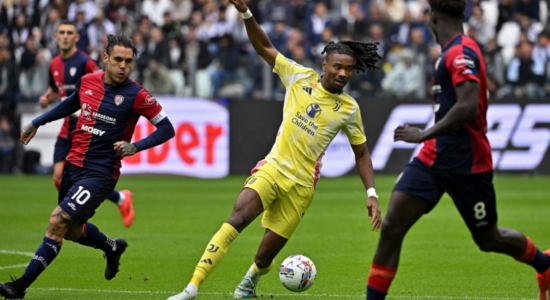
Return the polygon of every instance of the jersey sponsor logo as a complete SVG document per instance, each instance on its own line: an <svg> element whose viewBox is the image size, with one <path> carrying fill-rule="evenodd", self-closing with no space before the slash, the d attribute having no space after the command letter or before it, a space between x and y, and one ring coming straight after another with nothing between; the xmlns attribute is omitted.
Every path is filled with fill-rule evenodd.
<svg viewBox="0 0 550 300"><path fill-rule="evenodd" d="M466 67L467 68L475 68L475 64L474 60L470 57L466 55L460 55L455 58L453 63L454 67L458 69Z"/></svg>
<svg viewBox="0 0 550 300"><path fill-rule="evenodd" d="M106 132L101 130L100 130L93 127L92 126L82 125L81 130L84 131L91 133L95 135L101 136Z"/></svg>
<svg viewBox="0 0 550 300"><path fill-rule="evenodd" d="M90 95L91 95L92 97L93 93L91 90L87 90L85 93L85 94Z"/></svg>
<svg viewBox="0 0 550 300"><path fill-rule="evenodd" d="M336 99L335 100L335 107L334 107L331 109L335 112L338 112L342 105L342 102L340 100Z"/></svg>
<svg viewBox="0 0 550 300"><path fill-rule="evenodd" d="M158 102L156 100L152 95L148 95L145 99L146 104L151 105L156 104L158 107Z"/></svg>
<svg viewBox="0 0 550 300"><path fill-rule="evenodd" d="M70 73L71 77L74 77L75 73L76 75L77 69L76 67L71 67L69 71L69 75Z"/></svg>
<svg viewBox="0 0 550 300"><path fill-rule="evenodd" d="M114 99L116 105L118 106L123 103L124 99L124 96L120 95L116 95Z"/></svg>
<svg viewBox="0 0 550 300"><path fill-rule="evenodd" d="M91 121L92 117L92 110L90 105L86 103L83 103L82 106L82 112L81 114L86 120Z"/></svg>
<svg viewBox="0 0 550 300"><path fill-rule="evenodd" d="M322 111L322 110L318 104L316 103L308 106L308 107L306 110L307 115L311 118L319 117Z"/></svg>
<svg viewBox="0 0 550 300"><path fill-rule="evenodd" d="M301 129L305 131L308 135L313 136L316 134L313 130L317 130L318 128L314 121L310 120L305 116L300 114L300 112L297 112L295 116L297 116L296 117L292 119L292 123L296 125Z"/></svg>

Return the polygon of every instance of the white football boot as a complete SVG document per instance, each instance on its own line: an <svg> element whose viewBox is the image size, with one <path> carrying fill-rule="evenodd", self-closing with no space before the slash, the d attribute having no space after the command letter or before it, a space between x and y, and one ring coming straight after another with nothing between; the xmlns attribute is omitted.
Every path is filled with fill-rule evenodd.
<svg viewBox="0 0 550 300"><path fill-rule="evenodd" d="M167 299L168 300L191 300L196 298L198 291L198 289L195 284L191 283L189 283L187 287L184 289L182 293L178 294Z"/></svg>
<svg viewBox="0 0 550 300"><path fill-rule="evenodd" d="M260 279L262 275L253 275L252 271L254 266L252 265L241 282L236 289L234 293L233 298L252 298L256 297L256 289L259 283Z"/></svg>

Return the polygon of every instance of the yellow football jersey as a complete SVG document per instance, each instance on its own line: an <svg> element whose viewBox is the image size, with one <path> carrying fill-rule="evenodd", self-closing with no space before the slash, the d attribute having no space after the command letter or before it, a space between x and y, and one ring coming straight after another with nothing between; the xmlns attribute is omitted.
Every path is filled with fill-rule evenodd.
<svg viewBox="0 0 550 300"><path fill-rule="evenodd" d="M340 130L344 132L352 145L359 145L366 142L359 106L353 98L345 93L337 94L330 93L323 88L321 82L321 76L311 69L302 66L280 54L276 58L274 70L279 76L286 88L284 104L283 120L277 135L276 141L265 161L273 166L290 179L304 186L309 187L315 186L319 178L322 165L322 158L326 149Z"/></svg>

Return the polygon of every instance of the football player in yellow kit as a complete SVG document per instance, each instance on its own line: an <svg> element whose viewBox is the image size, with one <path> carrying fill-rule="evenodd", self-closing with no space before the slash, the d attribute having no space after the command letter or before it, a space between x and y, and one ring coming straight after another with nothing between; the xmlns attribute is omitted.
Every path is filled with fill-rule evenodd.
<svg viewBox="0 0 550 300"><path fill-rule="evenodd" d="M322 165L321 160L326 149L341 129L346 134L355 154L357 166L368 195L366 203L373 231L380 228L382 218L374 188L374 173L364 133L359 106L353 98L342 91L355 70L376 69L375 65L379 59L376 44L351 41L330 42L322 53L328 53L323 63L324 76L285 57L274 48L266 34L256 22L243 0L229 0L243 16L248 35L253 46L259 55L273 67L273 71L278 74L286 88L283 119L273 149L253 170L236 202L231 216L210 241L196 268L191 281L181 294L168 298L172 300L195 299L200 285L221 261L232 243L245 228L263 212L262 224L266 231L252 265L234 293L234 298L250 298L255 296L255 290L261 276L267 274L273 267L275 257L290 238L311 203Z"/></svg>

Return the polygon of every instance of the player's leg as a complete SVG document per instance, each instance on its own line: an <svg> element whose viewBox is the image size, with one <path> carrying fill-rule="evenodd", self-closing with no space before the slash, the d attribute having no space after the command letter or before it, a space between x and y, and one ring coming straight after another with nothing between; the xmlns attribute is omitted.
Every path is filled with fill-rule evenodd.
<svg viewBox="0 0 550 300"><path fill-rule="evenodd" d="M196 267L190 282L182 293L169 298L169 300L180 300L195 299L198 293L198 289L202 283L224 258L231 244L245 228L261 214L263 210L262 202L257 191L250 188L244 188L241 192L234 206L231 216L222 226L209 242L205 250Z"/></svg>
<svg viewBox="0 0 550 300"><path fill-rule="evenodd" d="M123 222L125 227L130 227L133 222L135 213L133 207L133 195L130 190L126 190L118 191L114 190L106 199L110 201L117 205L123 218Z"/></svg>
<svg viewBox="0 0 550 300"><path fill-rule="evenodd" d="M536 270L541 292L541 299L549 299L548 288L550 284L550 252L546 254L540 251L530 239L516 230L497 226L496 196L493 184L493 172L487 172L456 178L448 178L441 181L450 194L472 234L473 239L482 251L501 253L510 256L523 263L530 265Z"/></svg>
<svg viewBox="0 0 550 300"><path fill-rule="evenodd" d="M267 274L273 268L275 257L286 244L301 221L302 218L310 205L314 195L314 188L301 186L287 178L283 175L276 171L278 175L277 182L277 198L265 211L262 220L262 225L266 228L266 232L261 243L253 263L234 292L234 298L251 298L256 296L256 289L262 276Z"/></svg>
<svg viewBox="0 0 550 300"><path fill-rule="evenodd" d="M234 294L234 298L252 298L256 293L256 288L262 276L268 274L272 269L275 263L275 258L287 243L288 239L283 237L268 229L267 228L255 258L254 262L247 272L241 283L238 286Z"/></svg>
<svg viewBox="0 0 550 300"><path fill-rule="evenodd" d="M390 200L388 211L382 225L381 234L369 275L367 287L367 300L381 300L386 298L390 286L396 274L399 262L401 249L404 238L408 231L418 220L424 214L430 211L438 202L442 195L443 191L437 183L433 174L430 169L423 163L415 158L406 168L398 180L395 187Z"/></svg>
<svg viewBox="0 0 550 300"><path fill-rule="evenodd" d="M63 211L59 206L51 214L46 234L41 245L39 246L25 271L24 275L17 279L7 283L0 283L0 296L6 297L6 299L23 299L27 289L38 277L55 259L60 252L65 234L74 223L70 216Z"/></svg>

